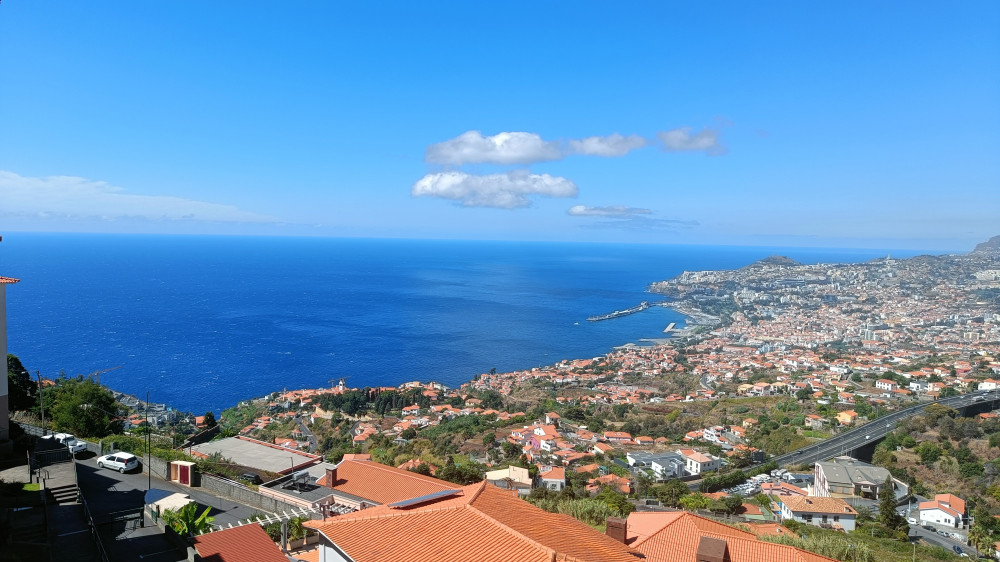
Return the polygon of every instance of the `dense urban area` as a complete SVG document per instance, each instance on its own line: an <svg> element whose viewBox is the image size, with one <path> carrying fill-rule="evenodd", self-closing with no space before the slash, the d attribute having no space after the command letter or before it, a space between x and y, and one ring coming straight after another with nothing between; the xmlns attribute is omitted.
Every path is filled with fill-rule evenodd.
<svg viewBox="0 0 1000 562"><path fill-rule="evenodd" d="M48 380L34 377L15 355L8 355L11 454L2 463L0 534L5 544L0 560L86 559L241 560L251 547L260 560L633 560L850 560L854 561L937 560L998 556L1000 534L1000 236L966 254L878 259L862 263L802 265L783 257L768 258L738 270L689 272L650 285L650 301L684 313L688 323L657 345L624 345L600 357L572 359L517 372L484 372L457 388L419 380L394 387L352 388L341 378L326 388L282 390L201 416L103 388L96 373ZM73 544L52 538L77 531Z"/></svg>

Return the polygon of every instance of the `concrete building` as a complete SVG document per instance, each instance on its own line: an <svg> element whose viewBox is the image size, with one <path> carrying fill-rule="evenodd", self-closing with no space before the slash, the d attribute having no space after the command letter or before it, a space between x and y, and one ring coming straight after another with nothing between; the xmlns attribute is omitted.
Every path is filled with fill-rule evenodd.
<svg viewBox="0 0 1000 562"><path fill-rule="evenodd" d="M9 443L9 396L8 377L3 375L0 379L0 449L1 451L5 442ZM6 294L5 296L6 286L19 282L18 279L0 276L0 355L6 362L7 352Z"/></svg>
<svg viewBox="0 0 1000 562"><path fill-rule="evenodd" d="M872 498L877 498L882 485L890 475L888 470L855 459L851 457L843 456L827 461L816 462L814 470L814 478L813 495L821 497L847 497L860 496Z"/></svg>
<svg viewBox="0 0 1000 562"><path fill-rule="evenodd" d="M721 467L721 459L712 455L696 451L692 449L681 449L676 452L685 459L685 469L689 475L696 475L715 470Z"/></svg>
<svg viewBox="0 0 1000 562"><path fill-rule="evenodd" d="M782 497L781 515L783 520L791 519L810 525L839 529L849 532L855 530L857 512L841 498L793 496Z"/></svg>

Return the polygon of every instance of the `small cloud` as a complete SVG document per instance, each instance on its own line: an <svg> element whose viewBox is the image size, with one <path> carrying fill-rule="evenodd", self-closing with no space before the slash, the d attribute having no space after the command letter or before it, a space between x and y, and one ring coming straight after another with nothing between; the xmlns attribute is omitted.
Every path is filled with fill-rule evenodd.
<svg viewBox="0 0 1000 562"><path fill-rule="evenodd" d="M617 133L607 136L593 136L578 140L570 140L568 143L571 153L607 157L618 157L623 156L633 150L646 146L649 142L646 138L636 135L625 136Z"/></svg>
<svg viewBox="0 0 1000 562"><path fill-rule="evenodd" d="M692 133L692 127L682 127L677 129L662 131L657 134L662 143L664 151L703 151L708 155L720 155L726 153L726 148L720 143L718 130L704 129L696 133Z"/></svg>
<svg viewBox="0 0 1000 562"><path fill-rule="evenodd" d="M556 142L543 140L538 134L523 132L503 132L485 138L479 131L469 131L453 139L428 146L424 160L429 163L456 166L481 163L502 165L525 164L562 159L563 154Z"/></svg>
<svg viewBox="0 0 1000 562"><path fill-rule="evenodd" d="M467 207L489 207L509 209L528 207L531 203L530 195L553 197L576 197L578 188L570 179L546 174L532 174L526 170L516 170L504 174L476 175L455 171L428 174L416 182L411 189L411 195L415 197L435 197L457 201Z"/></svg>
<svg viewBox="0 0 1000 562"><path fill-rule="evenodd" d="M690 221L675 219L662 219L645 216L633 216L635 215L621 218L607 218L603 220L581 226L591 229L613 229L643 231L655 230L662 231L675 231L689 229L700 224L696 221Z"/></svg>
<svg viewBox="0 0 1000 562"><path fill-rule="evenodd" d="M626 218L641 215L647 215L652 213L650 209L633 208L622 206L614 206L592 207L577 205L572 207L568 210L568 214L572 216L592 216L605 217Z"/></svg>
<svg viewBox="0 0 1000 562"><path fill-rule="evenodd" d="M12 172L0 170L0 198L3 202L0 216L36 217L40 219L95 219L106 221L129 219L151 220L262 223L279 223L277 218L239 209L235 206L168 196L130 194L124 189L104 182L69 176L25 177Z"/></svg>

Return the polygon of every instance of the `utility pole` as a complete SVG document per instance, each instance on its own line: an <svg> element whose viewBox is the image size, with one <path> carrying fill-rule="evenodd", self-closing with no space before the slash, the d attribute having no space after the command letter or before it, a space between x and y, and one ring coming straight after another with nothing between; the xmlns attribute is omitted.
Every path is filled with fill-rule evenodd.
<svg viewBox="0 0 1000 562"><path fill-rule="evenodd" d="M46 433L46 428L44 412L44 401L42 389L42 385L40 376L40 372L36 369L36 377L38 381L38 388L40 404L41 412L41 421L42 425L43 437Z"/></svg>

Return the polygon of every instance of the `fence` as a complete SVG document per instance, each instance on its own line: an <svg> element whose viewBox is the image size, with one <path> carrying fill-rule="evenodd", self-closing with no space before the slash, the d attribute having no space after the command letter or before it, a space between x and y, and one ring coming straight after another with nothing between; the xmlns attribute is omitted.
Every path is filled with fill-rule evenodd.
<svg viewBox="0 0 1000 562"><path fill-rule="evenodd" d="M300 506L291 504L272 497L266 496L244 485L234 481L211 475L201 474L201 487L215 494L220 495L252 507L271 513L278 513L302 508Z"/></svg>

